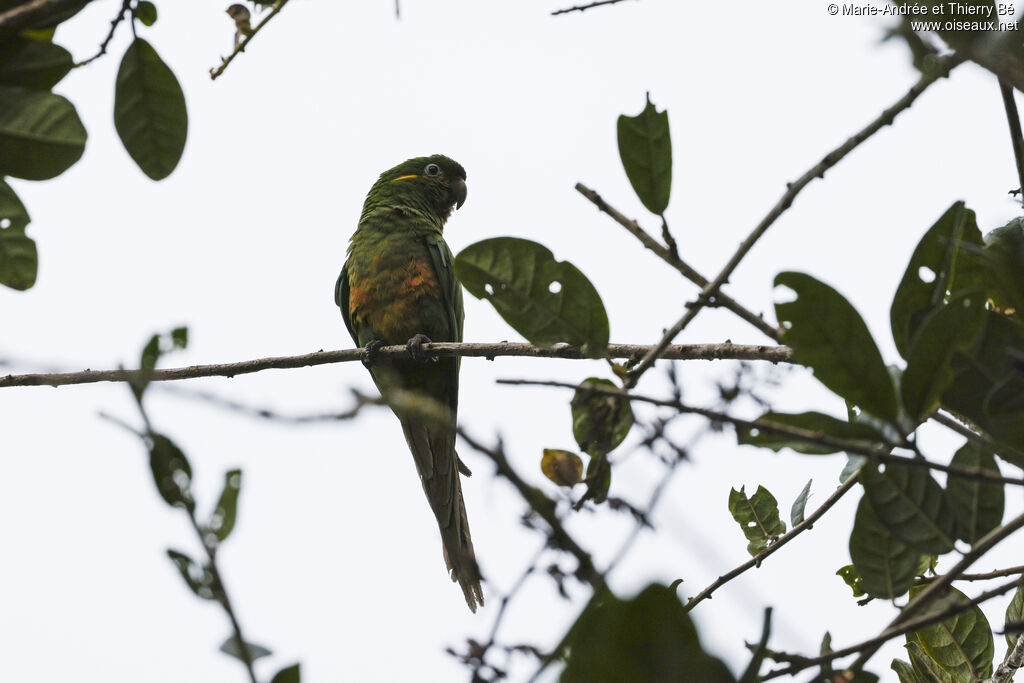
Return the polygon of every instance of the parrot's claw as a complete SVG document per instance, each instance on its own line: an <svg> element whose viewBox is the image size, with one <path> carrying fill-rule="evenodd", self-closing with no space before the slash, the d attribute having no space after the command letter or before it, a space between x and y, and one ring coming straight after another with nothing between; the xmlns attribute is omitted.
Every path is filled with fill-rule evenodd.
<svg viewBox="0 0 1024 683"><path fill-rule="evenodd" d="M377 340L373 340L366 344L364 348L364 355L362 359L362 362L365 367L369 368L376 364L377 360L377 353L380 348L386 345L383 341Z"/></svg>
<svg viewBox="0 0 1024 683"><path fill-rule="evenodd" d="M423 334L417 334L406 343L406 348L409 354L416 362L423 363L430 361L437 362L437 356L423 349L423 345L432 341L430 338Z"/></svg>

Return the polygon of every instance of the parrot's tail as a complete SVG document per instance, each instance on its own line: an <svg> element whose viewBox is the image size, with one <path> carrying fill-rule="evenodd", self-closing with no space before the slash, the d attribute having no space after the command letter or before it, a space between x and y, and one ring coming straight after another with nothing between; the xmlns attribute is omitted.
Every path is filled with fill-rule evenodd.
<svg viewBox="0 0 1024 683"><path fill-rule="evenodd" d="M475 558L461 486L457 456L454 449L455 431L449 427L430 425L407 417L401 421L408 444L413 454L426 496L437 520L441 536L446 564L453 582L459 582L470 610L475 612L477 607L484 604L479 567Z"/></svg>

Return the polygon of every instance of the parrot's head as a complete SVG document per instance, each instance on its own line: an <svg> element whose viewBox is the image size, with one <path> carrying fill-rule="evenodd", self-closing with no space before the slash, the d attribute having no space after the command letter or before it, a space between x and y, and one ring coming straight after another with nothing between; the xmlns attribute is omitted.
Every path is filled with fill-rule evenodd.
<svg viewBox="0 0 1024 683"><path fill-rule="evenodd" d="M461 207L467 197L466 173L462 166L451 158L441 155L410 159L382 173L368 194L364 210L377 206L406 206L428 212L444 223L454 209Z"/></svg>

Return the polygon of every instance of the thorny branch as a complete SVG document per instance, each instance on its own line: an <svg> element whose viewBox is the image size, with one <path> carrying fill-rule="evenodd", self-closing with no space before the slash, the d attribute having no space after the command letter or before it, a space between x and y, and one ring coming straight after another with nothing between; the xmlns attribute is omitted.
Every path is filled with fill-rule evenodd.
<svg viewBox="0 0 1024 683"><path fill-rule="evenodd" d="M716 277L704 287L696 300L688 305L688 310L673 326L666 331L661 340L631 371L623 387L630 390L654 363L661 353L690 323L718 292L719 288L727 282L738 265L764 233L790 206L800 191L816 178L823 178L825 173L861 144L887 125L891 125L896 116L910 107L920 94L938 79L947 76L952 69L967 58L959 55L952 55L941 60L935 69L921 76L920 80L902 97L863 129L826 155L821 161L788 186L782 197L747 237L740 244L736 251Z"/></svg>
<svg viewBox="0 0 1024 683"><path fill-rule="evenodd" d="M153 370L145 376L149 381L165 381L217 376L229 377L272 369L286 369L363 360L366 354L362 348L332 351L322 351L296 356L266 358L225 364L200 365L181 368ZM524 343L429 343L422 345L425 352L443 357L452 356L493 358L501 356L519 356L570 359L588 359L578 347L562 344L551 347L539 347ZM792 363L791 349L785 346L724 344L681 345L668 348L661 358L681 360L717 360L721 359L762 360L774 363ZM142 378L138 370L120 370L87 371L63 373L39 373L0 376L0 388L15 386L56 386L102 382L124 382ZM631 359L644 355L652 347L639 345L611 344L607 350L609 357ZM405 346L380 347L376 354L380 357L405 356L408 352Z"/></svg>
<svg viewBox="0 0 1024 683"><path fill-rule="evenodd" d="M271 7L271 12L254 27L251 33L243 37L235 46L232 52L226 58L222 58L222 62L219 67L210 69L211 80L216 80L225 70L237 55L244 51L247 45L264 26L279 13L288 0L277 0Z"/></svg>

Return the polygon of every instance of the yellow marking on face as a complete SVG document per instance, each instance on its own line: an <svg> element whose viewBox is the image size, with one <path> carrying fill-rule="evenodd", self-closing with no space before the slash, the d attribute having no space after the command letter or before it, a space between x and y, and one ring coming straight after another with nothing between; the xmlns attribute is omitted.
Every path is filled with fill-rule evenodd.
<svg viewBox="0 0 1024 683"><path fill-rule="evenodd" d="M415 178L420 177L416 174L411 174L413 175L405 175L394 179L393 182L406 179Z"/></svg>

